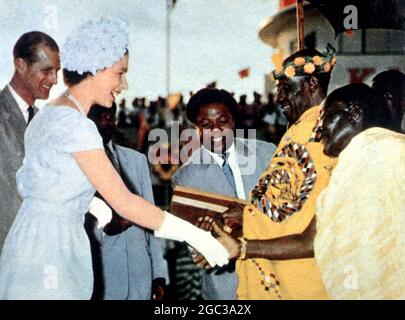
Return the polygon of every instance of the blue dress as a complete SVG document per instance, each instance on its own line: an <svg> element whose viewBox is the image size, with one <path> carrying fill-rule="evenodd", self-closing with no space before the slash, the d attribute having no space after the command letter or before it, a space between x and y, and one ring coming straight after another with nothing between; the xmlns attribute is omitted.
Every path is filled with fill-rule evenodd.
<svg viewBox="0 0 405 320"><path fill-rule="evenodd" d="M23 202L4 244L0 260L0 299L90 299L93 287L93 273L89 241L83 226L84 218L95 190L73 158L72 153L76 152L103 148L102 140L94 123L76 110L65 106L56 107L46 106L36 115L26 130L25 139L25 156L22 167L17 171L17 186Z"/></svg>

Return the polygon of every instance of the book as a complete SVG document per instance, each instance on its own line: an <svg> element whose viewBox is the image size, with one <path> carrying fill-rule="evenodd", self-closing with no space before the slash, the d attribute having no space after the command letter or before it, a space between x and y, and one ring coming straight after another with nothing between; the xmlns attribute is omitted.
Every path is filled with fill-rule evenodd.
<svg viewBox="0 0 405 320"><path fill-rule="evenodd" d="M170 206L170 212L175 215L194 224L195 224L200 217L210 216L219 226L223 226L224 222L221 215L226 211L230 205L236 203L244 206L248 204L248 201L241 199L227 196L220 194L179 186L175 186L174 188Z"/></svg>

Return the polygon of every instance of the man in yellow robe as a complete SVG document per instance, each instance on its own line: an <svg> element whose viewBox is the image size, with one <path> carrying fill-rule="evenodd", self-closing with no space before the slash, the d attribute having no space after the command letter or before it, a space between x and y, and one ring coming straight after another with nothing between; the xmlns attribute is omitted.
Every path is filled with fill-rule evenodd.
<svg viewBox="0 0 405 320"><path fill-rule="evenodd" d="M328 47L327 54L322 54L314 50L301 50L283 61L282 68L274 72L278 91L276 101L282 108L291 125L281 141L270 164L263 174L257 185L250 195L250 204L243 209L243 230L244 246L237 262L237 270L239 281L237 293L238 299L328 299L327 294L314 258L313 247L313 239L315 232L315 205L317 197L327 185L336 160L324 155L320 137L322 103L326 96L331 71L336 61L333 48Z"/></svg>
<svg viewBox="0 0 405 320"><path fill-rule="evenodd" d="M329 299L314 258L313 243L316 231L315 210L316 198L327 185L332 171L336 163L336 158L327 157L323 152L323 146L320 141L322 104L327 94L331 71L336 61L333 48L328 45L326 54L313 50L305 49L295 53L283 61L282 65L273 74L277 82L277 93L276 102L281 106L288 121L292 124L282 139L269 165L250 194L250 204L243 208L243 236L238 241L228 235L209 221L200 223L200 227L209 230L213 229L220 235L219 239L228 250L231 258L238 258L236 269L239 281L237 291L237 299ZM233 206L224 215L224 222L228 228L236 226L242 217L240 208ZM202 267L206 263L200 259L193 260Z"/></svg>

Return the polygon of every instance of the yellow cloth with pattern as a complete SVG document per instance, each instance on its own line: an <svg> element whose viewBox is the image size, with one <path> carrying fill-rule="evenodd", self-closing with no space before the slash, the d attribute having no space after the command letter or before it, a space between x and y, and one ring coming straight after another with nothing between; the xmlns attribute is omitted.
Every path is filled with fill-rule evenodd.
<svg viewBox="0 0 405 320"><path fill-rule="evenodd" d="M330 298L337 299L405 299L405 188L405 135L381 128L370 128L353 138L349 145L341 152L338 164L333 173L328 186L317 200L317 232L314 244L316 260Z"/></svg>
<svg viewBox="0 0 405 320"><path fill-rule="evenodd" d="M245 207L243 215L243 234L246 239L271 239L296 234L301 234L307 227L314 216L316 199L322 190L327 186L332 171L337 159L327 157L323 152L323 146L318 139L314 139L320 127L320 118L321 106L316 106L306 111L301 117L284 135L269 166L263 174L257 186L251 193L249 199L251 204ZM278 261L263 259L254 259L238 260L236 268L239 280L237 291L238 299L328 299L320 274L314 258ZM262 197L255 201L257 190L262 190ZM271 207L270 211L261 208L260 204L266 204ZM266 179L273 181L266 184ZM269 211L273 218L270 218Z"/></svg>

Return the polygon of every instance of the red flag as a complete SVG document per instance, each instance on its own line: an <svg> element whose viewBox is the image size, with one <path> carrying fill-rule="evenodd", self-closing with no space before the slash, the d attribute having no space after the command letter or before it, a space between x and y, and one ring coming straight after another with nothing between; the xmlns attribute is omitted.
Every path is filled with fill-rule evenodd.
<svg viewBox="0 0 405 320"><path fill-rule="evenodd" d="M296 3L296 0L279 0L279 8L280 10L291 5L292 5Z"/></svg>
<svg viewBox="0 0 405 320"><path fill-rule="evenodd" d="M343 33L347 36L352 37L353 35L353 30L351 29L347 30Z"/></svg>
<svg viewBox="0 0 405 320"><path fill-rule="evenodd" d="M244 78L249 76L249 73L250 69L248 68L247 68L240 70L238 73L240 78Z"/></svg>

